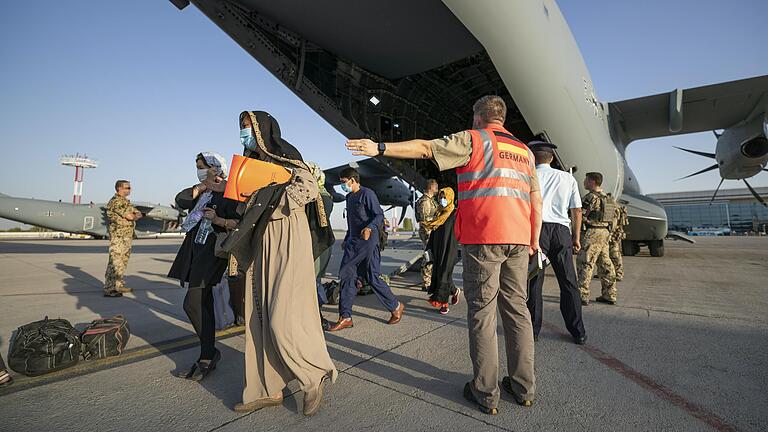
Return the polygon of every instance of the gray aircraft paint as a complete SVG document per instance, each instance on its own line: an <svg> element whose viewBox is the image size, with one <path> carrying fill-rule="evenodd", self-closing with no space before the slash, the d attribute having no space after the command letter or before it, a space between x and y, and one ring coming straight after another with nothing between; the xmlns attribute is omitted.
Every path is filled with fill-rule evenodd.
<svg viewBox="0 0 768 432"><path fill-rule="evenodd" d="M25 198L18 198L0 194L0 217L22 223L59 231L80 234L87 234L99 237L108 237L106 211L106 203L82 204L76 204ZM148 237L159 233L176 231L174 227L178 222L179 212L174 208L146 203L136 202L132 204L139 209L145 216L137 222L135 233L137 237Z"/></svg>

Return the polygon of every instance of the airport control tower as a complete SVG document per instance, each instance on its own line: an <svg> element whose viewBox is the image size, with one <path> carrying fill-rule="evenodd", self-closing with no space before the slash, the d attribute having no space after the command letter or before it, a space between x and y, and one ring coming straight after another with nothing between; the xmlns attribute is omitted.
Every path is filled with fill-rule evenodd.
<svg viewBox="0 0 768 432"><path fill-rule="evenodd" d="M75 167L73 202L75 204L80 204L81 202L83 186L83 173L86 168L95 168L99 165L97 161L89 158L85 155L74 154L76 155L65 155L60 158L60 163L63 165Z"/></svg>

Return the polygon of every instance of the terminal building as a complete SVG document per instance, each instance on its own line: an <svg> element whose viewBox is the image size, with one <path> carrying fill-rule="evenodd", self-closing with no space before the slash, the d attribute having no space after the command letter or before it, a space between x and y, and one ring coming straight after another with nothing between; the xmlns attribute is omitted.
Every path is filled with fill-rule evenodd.
<svg viewBox="0 0 768 432"><path fill-rule="evenodd" d="M717 232L739 234L765 234L768 223L768 208L759 203L747 188L720 190L714 201L710 203L715 190L703 191L664 193L648 195L663 205L667 213L669 230L692 233L709 229ZM762 197L768 199L768 187L757 187L756 192Z"/></svg>

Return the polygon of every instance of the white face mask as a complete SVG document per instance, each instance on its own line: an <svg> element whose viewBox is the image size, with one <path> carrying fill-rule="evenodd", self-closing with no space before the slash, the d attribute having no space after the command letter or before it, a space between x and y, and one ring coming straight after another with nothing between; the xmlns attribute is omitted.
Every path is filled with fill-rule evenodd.
<svg viewBox="0 0 768 432"><path fill-rule="evenodd" d="M208 173L208 169L197 169L197 176L199 181L202 182L207 178Z"/></svg>

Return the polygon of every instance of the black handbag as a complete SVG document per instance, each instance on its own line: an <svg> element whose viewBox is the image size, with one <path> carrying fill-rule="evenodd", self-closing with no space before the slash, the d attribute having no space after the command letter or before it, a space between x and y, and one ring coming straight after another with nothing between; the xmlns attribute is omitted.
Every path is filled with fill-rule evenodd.
<svg viewBox="0 0 768 432"><path fill-rule="evenodd" d="M8 361L10 368L19 373L30 376L36 376L73 366L78 363L81 351L80 333L65 319L50 319L46 316L44 320L38 321L19 327L16 331L11 342Z"/></svg>

